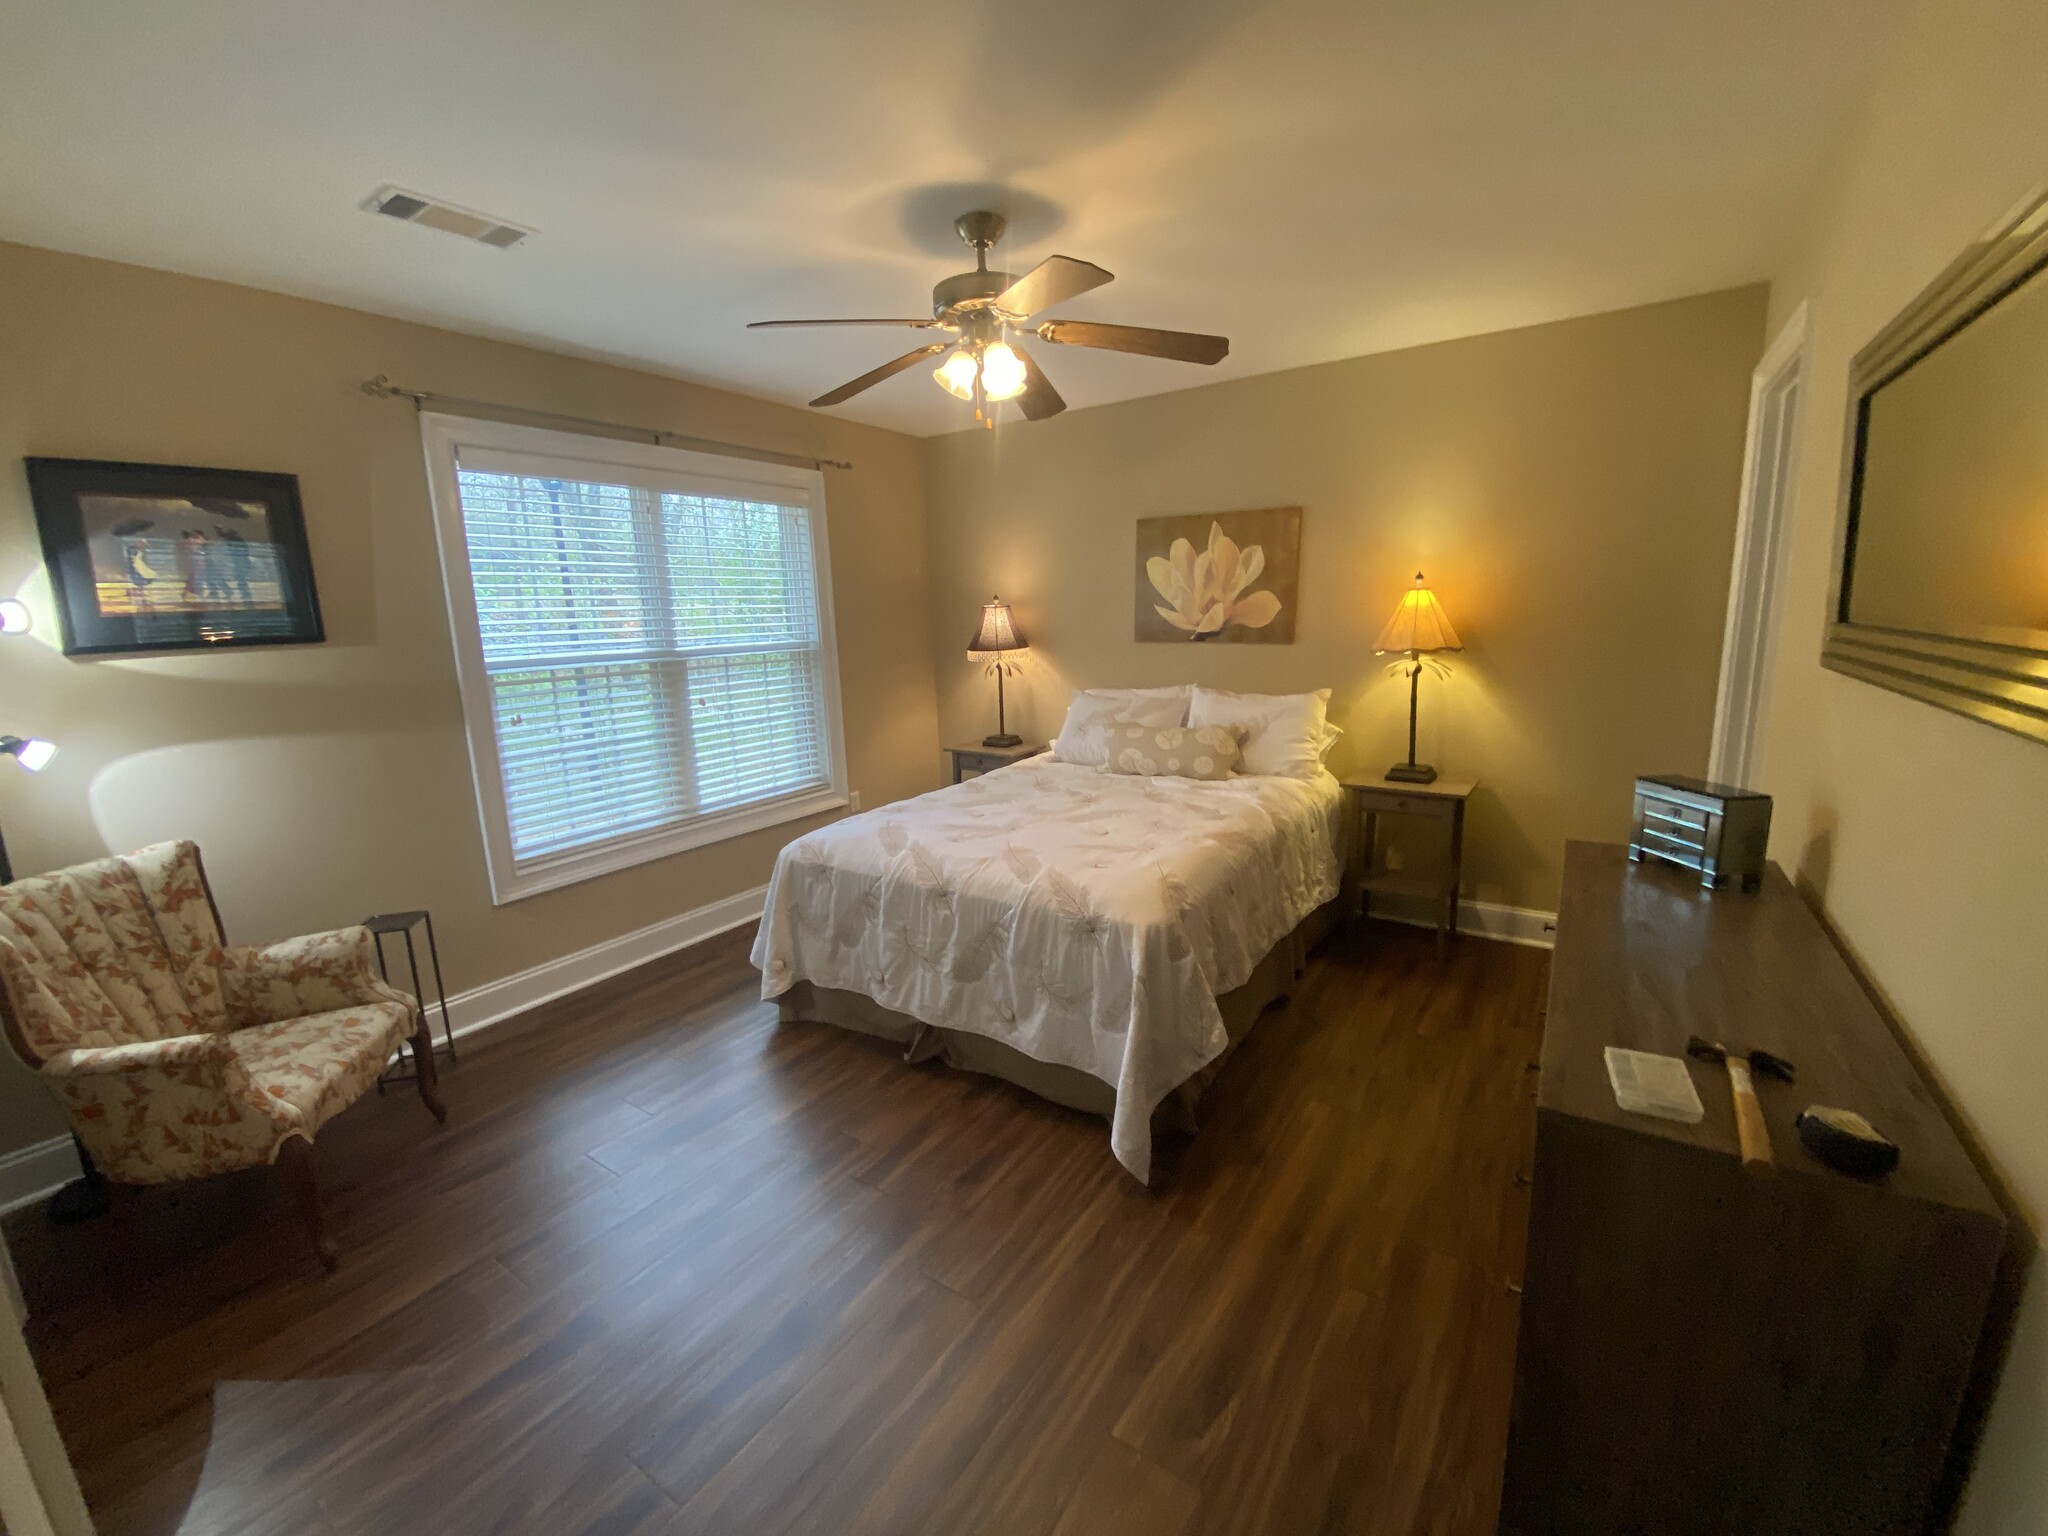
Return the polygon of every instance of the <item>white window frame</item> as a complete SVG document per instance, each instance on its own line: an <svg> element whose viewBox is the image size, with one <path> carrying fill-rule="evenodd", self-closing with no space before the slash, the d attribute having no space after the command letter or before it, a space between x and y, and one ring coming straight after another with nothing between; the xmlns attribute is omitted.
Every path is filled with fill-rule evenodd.
<svg viewBox="0 0 2048 1536"><path fill-rule="evenodd" d="M421 431L474 786L494 906L501 905L691 849L846 807L849 802L823 476L821 471L469 417L421 412ZM567 849L518 864L515 858L457 477L458 453L466 448L590 463L592 480L603 481L608 466L677 477L679 491L805 507L809 515L819 630L819 653L829 781L826 785L689 818L675 824Z"/></svg>

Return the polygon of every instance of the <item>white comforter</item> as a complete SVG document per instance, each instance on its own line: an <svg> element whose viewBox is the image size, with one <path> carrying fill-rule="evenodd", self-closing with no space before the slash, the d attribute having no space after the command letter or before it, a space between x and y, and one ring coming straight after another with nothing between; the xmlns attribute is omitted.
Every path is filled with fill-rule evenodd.
<svg viewBox="0 0 2048 1536"><path fill-rule="evenodd" d="M1140 1181L1149 1178L1151 1114L1163 1097L1224 1050L1228 1041L1215 997L1243 984L1270 948L1339 889L1339 790L1334 779L1240 778L1219 782L1125 776L1040 758L836 823L787 845L778 859L753 955L768 1000L800 981L859 992L926 1023L996 1038L1039 1060L1079 1068L1116 1088L1112 1151Z"/></svg>

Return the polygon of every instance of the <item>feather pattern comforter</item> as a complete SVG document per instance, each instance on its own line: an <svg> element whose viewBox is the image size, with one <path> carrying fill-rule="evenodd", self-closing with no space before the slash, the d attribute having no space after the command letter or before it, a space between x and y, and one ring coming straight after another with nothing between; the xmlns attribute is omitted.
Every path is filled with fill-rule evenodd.
<svg viewBox="0 0 2048 1536"><path fill-rule="evenodd" d="M1165 1096L1227 1047L1216 996L1243 985L1265 953L1339 890L1339 790L1334 778L1243 777L1221 782L1124 775L1038 758L836 823L788 844L778 857L753 955L768 1000L800 981L863 993L884 1006L936 1026L993 1037L1036 1059L1090 1072L1117 1090L1111 1134L1113 1153L1141 1181L1149 1178L1151 1113Z"/></svg>

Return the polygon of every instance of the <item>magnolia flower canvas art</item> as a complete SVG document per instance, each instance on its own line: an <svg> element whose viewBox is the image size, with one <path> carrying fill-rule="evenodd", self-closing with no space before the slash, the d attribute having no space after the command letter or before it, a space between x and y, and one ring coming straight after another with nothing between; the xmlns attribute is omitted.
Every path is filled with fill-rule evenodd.
<svg viewBox="0 0 2048 1536"><path fill-rule="evenodd" d="M1283 644L1293 642L1299 566L1300 508L1276 508L1232 513L1140 519L1137 525L1137 591L1135 634L1136 640Z"/></svg>

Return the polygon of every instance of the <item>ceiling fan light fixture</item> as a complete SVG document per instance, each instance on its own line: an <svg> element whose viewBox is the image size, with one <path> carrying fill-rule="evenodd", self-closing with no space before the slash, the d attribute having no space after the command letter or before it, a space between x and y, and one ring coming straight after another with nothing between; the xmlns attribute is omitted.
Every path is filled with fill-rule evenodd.
<svg viewBox="0 0 2048 1536"><path fill-rule="evenodd" d="M965 351L954 351L934 372L934 379L951 394L963 400L972 400L978 366L973 356Z"/></svg>
<svg viewBox="0 0 2048 1536"><path fill-rule="evenodd" d="M1114 324L1038 318L1052 308L1112 281L1112 273L1094 264L1059 254L1049 255L1021 276L988 267L988 252L1005 233L1002 216L983 209L960 216L954 228L975 253L975 269L943 279L932 290L932 318L756 321L750 328L817 326L896 326L945 332L951 338L916 348L809 402L815 408L833 407L935 356L952 352L934 370L935 381L951 395L973 405L976 420L992 428L996 418L994 403L1013 399L1026 421L1038 421L1066 410L1066 404L1033 357L1007 341L1007 336L1027 330L1042 341L1204 364L1219 363L1230 351L1227 337Z"/></svg>
<svg viewBox="0 0 2048 1536"><path fill-rule="evenodd" d="M1028 381L1024 364L1018 353L1005 342L997 341L987 346L981 357L981 375L984 394L991 401L1009 400L1022 393Z"/></svg>

